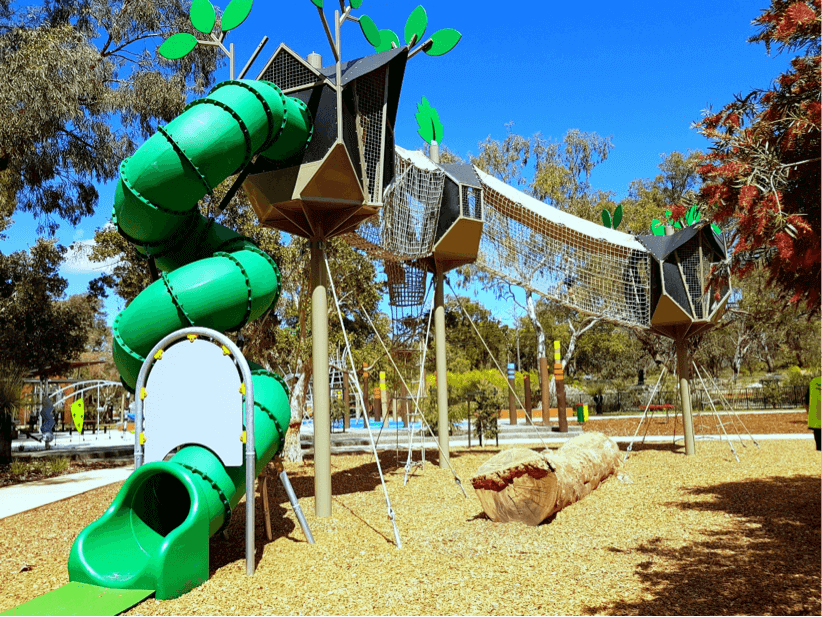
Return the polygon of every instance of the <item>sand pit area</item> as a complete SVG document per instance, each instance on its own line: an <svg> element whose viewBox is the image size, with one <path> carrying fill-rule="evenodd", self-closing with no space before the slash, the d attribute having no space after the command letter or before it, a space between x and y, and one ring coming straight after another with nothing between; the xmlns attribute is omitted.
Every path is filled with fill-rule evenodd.
<svg viewBox="0 0 822 617"><path fill-rule="evenodd" d="M332 456L333 518L319 519L314 516L312 460L286 466L317 543L308 545L271 466L270 489L274 541L266 541L261 499L257 511L258 568L254 577L244 576L244 501L235 510L227 539L211 538L211 579L177 600L147 600L125 614L285 614L289 615L410 614L820 614L820 456L809 440L775 441L736 446L742 462L736 463L726 442L697 442L697 457L685 457L681 446L646 445L625 463L626 482L611 477L593 493L538 527L493 523L485 517L468 479L498 449L453 450L452 461L468 496L464 498L450 471L439 468L432 450L424 469L416 468L407 485L403 486L405 455L383 451L381 459L404 548L396 548L375 463L368 454ZM68 553L75 536L107 508L120 486L116 484L0 521L0 612L66 583Z"/></svg>

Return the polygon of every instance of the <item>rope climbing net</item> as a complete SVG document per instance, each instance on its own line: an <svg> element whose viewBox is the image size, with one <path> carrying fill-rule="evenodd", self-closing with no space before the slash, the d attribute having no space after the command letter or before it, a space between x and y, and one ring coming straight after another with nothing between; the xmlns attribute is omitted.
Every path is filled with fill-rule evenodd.
<svg viewBox="0 0 822 617"><path fill-rule="evenodd" d="M630 326L648 327L650 323L650 256L646 249L630 235L595 224L549 206L505 184L492 176L477 170L483 185L486 214L477 263L478 267L494 275L580 311Z"/></svg>
<svg viewBox="0 0 822 617"><path fill-rule="evenodd" d="M445 178L444 172L419 152L411 152L397 147L395 153L395 178L386 189L383 197L384 205L379 216L360 226L356 231L345 235L346 242L368 253L371 257L391 261L413 260L431 256Z"/></svg>
<svg viewBox="0 0 822 617"><path fill-rule="evenodd" d="M476 265L484 271L583 313L602 317L610 321L630 326L646 328L650 326L651 257L647 249L631 235L579 218L537 200L474 167L481 181L485 211L483 230ZM391 307L397 309L399 322L407 319L410 309L423 305L424 271L417 262L432 255L445 181L445 173L421 153L397 147L395 153L395 178L385 191L382 212L345 237L349 244L386 263Z"/></svg>

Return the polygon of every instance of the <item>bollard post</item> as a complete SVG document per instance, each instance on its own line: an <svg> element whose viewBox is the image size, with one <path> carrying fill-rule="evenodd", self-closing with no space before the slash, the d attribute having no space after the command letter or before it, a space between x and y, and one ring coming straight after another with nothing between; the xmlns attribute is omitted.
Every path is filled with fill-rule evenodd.
<svg viewBox="0 0 822 617"><path fill-rule="evenodd" d="M516 365L510 362L507 366L508 379L509 419L510 425L516 425L518 420L517 415L518 409L517 411L514 393L515 383L515 371Z"/></svg>
<svg viewBox="0 0 822 617"><path fill-rule="evenodd" d="M557 403L559 432L568 432L568 427L566 413L566 403L564 383L564 374L561 362L560 341L556 340L554 343L554 372L556 387Z"/></svg>
<svg viewBox="0 0 822 617"><path fill-rule="evenodd" d="M530 376L527 372L523 375L524 389L524 398L526 421L531 425L533 425L532 410L532 398L530 383Z"/></svg>

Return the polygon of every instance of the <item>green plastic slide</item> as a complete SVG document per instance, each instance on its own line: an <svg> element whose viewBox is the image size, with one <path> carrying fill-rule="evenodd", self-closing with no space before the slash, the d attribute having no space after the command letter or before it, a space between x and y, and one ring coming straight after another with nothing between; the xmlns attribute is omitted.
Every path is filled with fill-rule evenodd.
<svg viewBox="0 0 822 617"><path fill-rule="evenodd" d="M276 263L248 239L199 215L197 202L228 177L242 170L257 153L271 160L284 160L302 151L312 136L312 121L303 103L283 95L277 86L268 82L237 80L221 83L205 98L190 104L184 113L153 135L131 158L123 162L114 204L114 222L140 252L153 257L163 274L116 317L114 324L114 359L124 383L133 390L144 357L158 341L171 332L191 325L221 330L235 330L266 312L278 298L281 283ZM158 599L174 598L205 582L209 573L209 537L228 523L231 512L246 490L244 466L226 468L210 450L194 445L179 450L170 461L144 464L130 476L105 514L81 532L71 550L68 567L71 582L123 590L153 590ZM256 473L281 449L290 417L287 389L280 378L253 364Z"/></svg>

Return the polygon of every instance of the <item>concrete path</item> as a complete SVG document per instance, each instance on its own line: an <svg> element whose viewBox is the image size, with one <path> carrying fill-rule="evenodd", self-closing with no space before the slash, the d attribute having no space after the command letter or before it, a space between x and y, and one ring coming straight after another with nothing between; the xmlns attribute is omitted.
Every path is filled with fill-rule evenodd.
<svg viewBox="0 0 822 617"><path fill-rule="evenodd" d="M24 483L0 488L0 519L7 517L74 496L106 485L124 480L133 472L133 466L119 468L94 470L73 474L69 474L32 482Z"/></svg>

